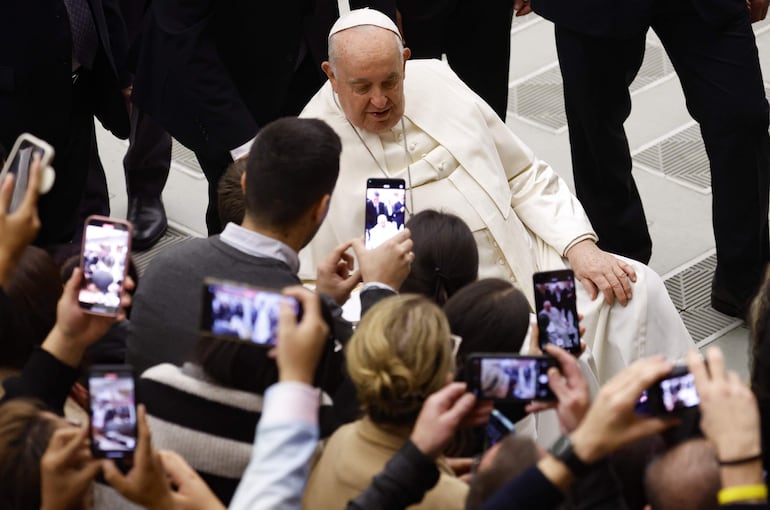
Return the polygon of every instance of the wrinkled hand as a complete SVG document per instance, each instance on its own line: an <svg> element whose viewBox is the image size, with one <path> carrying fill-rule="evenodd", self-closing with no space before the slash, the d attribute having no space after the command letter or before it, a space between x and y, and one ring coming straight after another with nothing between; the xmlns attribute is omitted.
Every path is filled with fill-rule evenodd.
<svg viewBox="0 0 770 510"><path fill-rule="evenodd" d="M411 270L411 264L416 256L412 251L413 243L410 230L405 227L402 231L373 250L366 250L363 238L354 239L352 243L359 265L363 282L378 282L389 286L395 290L399 289Z"/></svg>
<svg viewBox="0 0 770 510"><path fill-rule="evenodd" d="M604 457L608 454L636 440L662 431L676 423L675 419L639 416L635 412L635 405L643 390L662 378L672 370L672 364L662 357L653 357L636 361L612 378L602 387L584 419L571 436L575 453L585 462L590 464Z"/></svg>
<svg viewBox="0 0 770 510"><path fill-rule="evenodd" d="M88 437L88 426L78 427L65 427L55 430L40 461L41 491L41 510L66 510L72 508L78 508L94 479L101 468L99 461L93 459L89 448Z"/></svg>
<svg viewBox="0 0 770 510"><path fill-rule="evenodd" d="M530 6L529 0L514 0L513 7L515 12L515 16L523 16L531 13L532 11L531 4Z"/></svg>
<svg viewBox="0 0 770 510"><path fill-rule="evenodd" d="M295 313L289 304L281 302L277 344L275 349L280 381L295 381L311 384L314 378L314 374L329 333L329 328L322 316L320 300L317 294L301 286L285 288L283 293L298 300L303 308L302 320L297 324Z"/></svg>
<svg viewBox="0 0 770 510"><path fill-rule="evenodd" d="M747 0L747 7L749 10L752 23L763 20L765 19L768 11L768 5L770 4L770 0Z"/></svg>
<svg viewBox="0 0 770 510"><path fill-rule="evenodd" d="M355 270L355 265L353 256L346 251L352 246L353 241L348 241L336 247L328 257L318 265L317 272L316 291L330 296L335 302L341 306L350 298L350 294L353 289L361 280L361 272Z"/></svg>
<svg viewBox="0 0 770 510"><path fill-rule="evenodd" d="M63 362L75 368L79 365L85 349L104 335L115 322L125 319L124 308L131 306L131 296L128 291L134 288L134 281L128 275L124 281L123 289L121 293L121 312L116 316L104 316L87 313L80 307L78 300L79 289L83 273L80 268L76 268L65 285L62 295L57 305L57 318L56 323L44 342L42 347Z"/></svg>
<svg viewBox="0 0 770 510"><path fill-rule="evenodd" d="M466 418L473 415L476 408L476 397L472 394L466 392L466 383L453 382L431 395L425 400L412 432L410 439L421 452L434 459L443 452L456 432L465 422ZM487 413L487 419L491 408L491 404Z"/></svg>
<svg viewBox="0 0 770 510"><path fill-rule="evenodd" d="M630 265L608 253L598 248L592 240L584 240L572 246L567 253L567 257L577 279L579 279L589 293L592 299L596 298L598 291L602 292L607 303L612 304L616 298L620 304L625 306L632 297L631 282L636 282L636 273Z"/></svg>
<svg viewBox="0 0 770 510"><path fill-rule="evenodd" d="M752 456L761 452L759 412L755 396L748 386L741 381L737 373L726 369L721 351L714 346L706 351L707 366L702 356L696 352L689 352L688 357L688 367L694 377L697 390L700 397L701 427L705 436L715 444L719 459L728 461Z"/></svg>
<svg viewBox="0 0 770 510"><path fill-rule="evenodd" d="M23 201L13 214L9 212L15 176L9 173L0 185L0 287L6 283L9 275L25 248L34 240L41 226L37 206L42 170L40 164L40 156L35 154L31 163L28 185Z"/></svg>
<svg viewBox="0 0 770 510"><path fill-rule="evenodd" d="M550 344L545 346L546 353L557 359L561 366L561 371L553 366L548 372L549 386L558 399L558 402L533 402L527 405L526 412L538 412L545 409L555 408L558 416L562 434L570 433L576 429L587 413L591 403L589 388L575 357L567 351L555 345Z"/></svg>

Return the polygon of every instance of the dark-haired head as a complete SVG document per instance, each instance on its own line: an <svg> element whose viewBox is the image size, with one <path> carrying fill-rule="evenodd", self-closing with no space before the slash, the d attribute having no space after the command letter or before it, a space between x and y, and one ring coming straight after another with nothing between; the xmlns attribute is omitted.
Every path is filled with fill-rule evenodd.
<svg viewBox="0 0 770 510"><path fill-rule="evenodd" d="M529 304L524 294L510 283L501 279L482 279L464 287L448 300L444 307L453 334L460 336L462 340L457 355L457 373L462 374L465 359L468 354L476 352L518 352L521 348L529 326L530 309Z"/></svg>
<svg viewBox="0 0 770 510"><path fill-rule="evenodd" d="M40 472L40 461L54 432L58 426L52 414L44 412L45 408L40 403L23 399L15 399L0 405L0 509L27 509L40 508L41 502L40 491L41 487Z"/></svg>
<svg viewBox="0 0 770 510"><path fill-rule="evenodd" d="M224 225L231 222L239 225L243 222L245 207L245 199L242 184L242 177L246 171L247 163L247 159L243 158L235 161L229 165L220 179L218 185L218 211L221 224Z"/></svg>
<svg viewBox="0 0 770 510"><path fill-rule="evenodd" d="M401 287L402 292L418 293L427 296L440 306L462 287L476 280L478 274L479 258L476 243L471 230L461 218L452 214L431 210L424 210L412 217L406 224L410 231L414 245L413 250L415 257L411 267L411 271Z"/></svg>
<svg viewBox="0 0 770 510"><path fill-rule="evenodd" d="M294 226L311 210L324 205L323 213L336 183L339 171L339 158L341 151L341 142L337 134L323 120L286 117L270 123L260 131L251 148L246 169L246 191L245 195L246 217L259 227L277 231L286 230Z"/></svg>
<svg viewBox="0 0 770 510"><path fill-rule="evenodd" d="M57 303L63 288L59 276L59 269L49 254L40 247L27 246L3 289L9 299L11 309L9 325L0 334L0 363L3 367L21 369L36 345L41 344L55 324Z"/></svg>

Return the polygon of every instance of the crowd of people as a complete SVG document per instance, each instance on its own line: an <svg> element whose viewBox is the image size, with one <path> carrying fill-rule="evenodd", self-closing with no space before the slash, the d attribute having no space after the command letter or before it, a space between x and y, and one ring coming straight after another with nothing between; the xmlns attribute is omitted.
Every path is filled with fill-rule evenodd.
<svg viewBox="0 0 770 510"><path fill-rule="evenodd" d="M340 17L331 28L323 71L328 79L300 114L263 123L244 122L239 132L211 134L246 143L246 155L231 153L196 131L185 141L198 147L210 184L209 228L228 218L219 233L182 242L157 254L140 278L129 267L110 270L126 255L106 240L85 246L78 263L30 246L48 220L38 212L40 160L34 157L23 198L12 212L13 176L0 183L0 508L15 509L324 509L652 509L769 508L765 474L770 433L767 324L770 320L770 277L759 283L750 322L754 344L750 387L726 366L719 348L699 354L657 274L642 263L603 251L582 207L558 175L507 128L498 114L441 62L410 58L394 19L372 9L357 9ZM80 290L101 291L98 273L110 273L105 289L119 290L117 314L93 313L79 303ZM366 178L402 179L408 187L382 202L381 191L366 196ZM572 269L577 282L530 286L535 271ZM396 224L389 237L370 247L360 228L375 231L381 221ZM551 340L557 323L580 349L567 351ZM151 34L171 11L155 8L145 29ZM341 308L352 300L360 303L360 316L352 323ZM283 86L290 87L311 56L300 57ZM167 50L175 39L166 33L155 42ZM491 415L506 426L489 431ZM547 322L532 312L541 301ZM120 367L96 379L105 364ZM251 330L270 331L270 342ZM661 406L639 405L660 397ZM145 95L142 105L158 107ZM18 287L42 290L23 294Z"/></svg>

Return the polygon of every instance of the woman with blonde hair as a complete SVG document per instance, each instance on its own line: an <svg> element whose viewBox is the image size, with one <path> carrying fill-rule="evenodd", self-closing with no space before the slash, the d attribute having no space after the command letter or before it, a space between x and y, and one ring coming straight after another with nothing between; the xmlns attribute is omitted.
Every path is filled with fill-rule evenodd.
<svg viewBox="0 0 770 510"><path fill-rule="evenodd" d="M337 430L330 438L318 462L312 469L303 500L303 509L342 508L367 488L389 459L407 442L421 407L426 398L446 385L454 377L454 359L449 327L443 312L425 297L414 295L400 295L381 301L364 316L346 349L347 369L355 387L364 417ZM468 492L468 485L456 477L443 458L439 457L436 462L441 474L438 483L415 508L423 510L445 510L462 509Z"/></svg>

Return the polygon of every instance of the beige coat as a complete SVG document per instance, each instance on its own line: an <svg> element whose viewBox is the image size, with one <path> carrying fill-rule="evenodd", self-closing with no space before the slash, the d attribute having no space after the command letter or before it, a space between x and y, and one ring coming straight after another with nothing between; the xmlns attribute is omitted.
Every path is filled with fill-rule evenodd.
<svg viewBox="0 0 770 510"><path fill-rule="evenodd" d="M302 503L303 510L333 510L344 509L349 501L354 499L369 487L374 476L378 474L392 457L407 441L409 433L400 434L384 430L366 417L340 428L332 435L324 449L319 460L311 471ZM414 510L464 510L469 485L455 477L441 457L437 464L441 473L437 485L427 493L421 503L408 507Z"/></svg>

